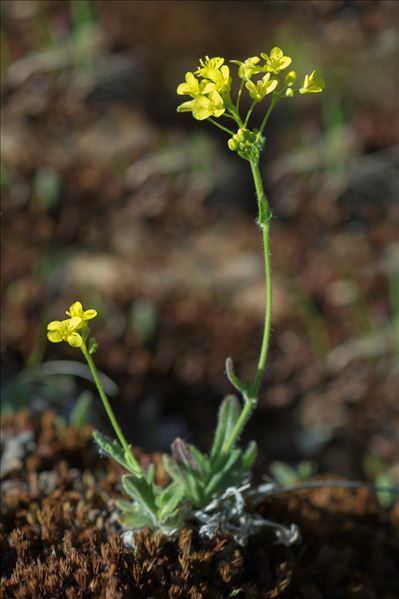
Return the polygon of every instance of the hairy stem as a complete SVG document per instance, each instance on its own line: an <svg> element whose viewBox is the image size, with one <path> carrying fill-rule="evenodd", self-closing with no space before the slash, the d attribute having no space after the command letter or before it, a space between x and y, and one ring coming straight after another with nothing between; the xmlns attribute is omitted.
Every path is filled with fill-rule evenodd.
<svg viewBox="0 0 399 599"><path fill-rule="evenodd" d="M244 405L239 418L236 423L226 444L224 445L223 450L226 453L231 450L242 431L257 403L257 398L265 368L267 358L271 329L272 305L272 279L269 240L269 225L271 214L269 206L264 191L258 162L251 162L251 169L254 181L258 204L258 222L262 229L264 253L264 257L266 289L265 317L264 322L263 337L256 375L253 385L247 391L243 391L244 401Z"/></svg>
<svg viewBox="0 0 399 599"><path fill-rule="evenodd" d="M104 391L92 357L88 350L85 342L83 342L81 349L90 369L97 389L107 414L119 441L126 453L130 456L131 460L138 472L142 470L134 456L124 436L116 419L108 399Z"/></svg>
<svg viewBox="0 0 399 599"><path fill-rule="evenodd" d="M264 372L267 358L271 329L272 305L272 278L270 254L270 244L269 237L270 227L269 223L271 215L270 210L266 196L264 192L263 185L259 169L259 164L255 162L251 162L251 168L257 196L259 215L258 220L262 230L264 257L264 261L266 288L265 315L264 321L263 336L261 348L254 385L254 395L257 396L260 388L261 382Z"/></svg>

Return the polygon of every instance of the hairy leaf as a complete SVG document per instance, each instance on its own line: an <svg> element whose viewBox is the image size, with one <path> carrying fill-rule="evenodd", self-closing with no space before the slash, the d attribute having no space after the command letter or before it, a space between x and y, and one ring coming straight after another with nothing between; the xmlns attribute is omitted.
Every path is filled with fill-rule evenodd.
<svg viewBox="0 0 399 599"><path fill-rule="evenodd" d="M160 493L156 500L156 502L159 508L160 518L162 520L171 515L176 509L183 498L184 492L184 487L178 483L172 483L165 489Z"/></svg>
<svg viewBox="0 0 399 599"><path fill-rule="evenodd" d="M217 490L219 488L223 487L223 489L237 479L234 469L237 470L237 466L240 466L240 462L242 457L242 453L240 449L236 449L232 451L227 460L221 469L213 475L206 487L205 491L206 497L211 497ZM238 468L238 472L241 476L240 468Z"/></svg>
<svg viewBox="0 0 399 599"><path fill-rule="evenodd" d="M217 459L221 452L224 444L230 435L232 430L240 415L240 405L236 396L230 395L223 400L220 408L217 427L215 433L214 440L210 455L212 460Z"/></svg>
<svg viewBox="0 0 399 599"><path fill-rule="evenodd" d="M209 461L206 455L204 454L193 445L189 444L188 447L194 461L195 461L197 468L201 475L201 477L205 477L209 471L210 468Z"/></svg>
<svg viewBox="0 0 399 599"><path fill-rule="evenodd" d="M131 473L137 475L142 474L137 469L136 465L130 458L129 454L126 455L125 451L121 445L118 440L113 440L107 436L103 434L98 431L93 431L93 437L95 441L99 447L101 452L114 459L123 466Z"/></svg>
<svg viewBox="0 0 399 599"><path fill-rule="evenodd" d="M249 471L252 467L254 462L255 462L257 455L257 445L255 441L251 441L247 447L245 451L242 456L242 466L243 470Z"/></svg>
<svg viewBox="0 0 399 599"><path fill-rule="evenodd" d="M130 475L126 475L122 477L122 484L124 491L128 494L141 506L144 511L153 517L156 517L157 509L155 498L154 486L148 482L144 477L138 477Z"/></svg>
<svg viewBox="0 0 399 599"><path fill-rule="evenodd" d="M121 514L119 516L119 520L123 526L125 526L129 528L138 529L146 527L153 527L153 520L148 513L141 510L139 506L132 503L121 500L118 500L115 502L117 507L121 510Z"/></svg>

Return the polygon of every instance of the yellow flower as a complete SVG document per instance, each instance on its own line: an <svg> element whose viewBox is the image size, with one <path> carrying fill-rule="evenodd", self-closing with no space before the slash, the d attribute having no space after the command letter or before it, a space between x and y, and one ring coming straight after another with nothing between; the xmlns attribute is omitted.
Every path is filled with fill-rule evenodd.
<svg viewBox="0 0 399 599"><path fill-rule="evenodd" d="M262 101L266 95L274 91L278 83L277 79L270 79L270 73L268 73L255 83L251 81L247 81L246 86L252 99L257 102Z"/></svg>
<svg viewBox="0 0 399 599"><path fill-rule="evenodd" d="M264 59L266 63L264 67L265 70L276 74L279 74L281 70L285 69L287 67L291 64L292 60L290 57L284 55L282 50L278 47L274 47L271 51L269 56L265 53L261 53L262 58Z"/></svg>
<svg viewBox="0 0 399 599"><path fill-rule="evenodd" d="M53 321L48 324L48 329L47 336L50 341L56 343L63 341L65 341L73 347L80 347L83 342L81 335L75 331L83 325L82 318L74 317L63 321Z"/></svg>
<svg viewBox="0 0 399 599"><path fill-rule="evenodd" d="M319 93L323 91L325 86L325 82L322 78L318 76L315 69L310 75L305 75L305 78L301 88L298 90L302 94L315 93Z"/></svg>
<svg viewBox="0 0 399 599"><path fill-rule="evenodd" d="M232 60L231 62L239 65L238 76L245 81L250 79L254 74L261 72L261 68L256 66L260 60L258 56L247 58L244 62L236 60Z"/></svg>
<svg viewBox="0 0 399 599"><path fill-rule="evenodd" d="M221 94L225 94L230 91L231 83L231 79L228 65L223 65L224 61L224 58L217 57L213 58L206 57L205 59L200 59L200 66L195 73L197 75L209 80L215 84L214 89Z"/></svg>
<svg viewBox="0 0 399 599"><path fill-rule="evenodd" d="M185 76L185 83L181 83L177 88L177 95L188 95L194 98L199 95L203 95L208 93L214 89L215 85L210 81L200 81L196 78L192 72L187 72Z"/></svg>
<svg viewBox="0 0 399 599"><path fill-rule="evenodd" d="M82 306L81 302L77 301L71 305L69 309L66 313L72 319L78 317L81 321L81 325L76 328L80 328L84 325L84 321L92 319L97 316L97 311L93 309L83 310L83 306Z"/></svg>
<svg viewBox="0 0 399 599"><path fill-rule="evenodd" d="M198 75L204 76L203 71L207 69L219 69L224 63L224 58L220 57L209 58L209 56L206 56L205 59L199 59L199 61L200 65L195 73L196 74L200 74Z"/></svg>
<svg viewBox="0 0 399 599"><path fill-rule="evenodd" d="M211 91L208 96L200 95L196 97L191 101L185 102L177 107L177 112L192 112L194 118L198 120L204 120L212 116L219 117L225 112L225 109L223 99L217 91Z"/></svg>

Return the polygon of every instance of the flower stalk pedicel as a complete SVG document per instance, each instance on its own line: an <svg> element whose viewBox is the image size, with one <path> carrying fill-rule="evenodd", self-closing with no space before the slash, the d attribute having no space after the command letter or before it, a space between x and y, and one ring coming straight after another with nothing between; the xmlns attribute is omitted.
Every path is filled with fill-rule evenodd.
<svg viewBox="0 0 399 599"><path fill-rule="evenodd" d="M292 98L298 90L300 94L321 92L325 85L315 71L305 76L300 88L296 89L297 74L292 70L283 76L283 72L293 61L277 46L268 54L262 53L242 61L230 61L238 66L239 89L236 98L232 99L232 77L223 57L201 59L198 69L185 75L185 81L177 87L177 95L186 95L191 98L177 107L178 112L191 112L195 119L208 121L229 135L228 148L250 163L258 205L258 224L262 232L266 286L265 316L261 348L256 371L253 380L241 381L234 370L233 360L229 357L226 362L226 375L233 386L243 397L243 406L235 396L226 396L221 405L211 451L207 455L180 438L173 442L171 455L163 455L163 465L172 480L165 489L155 484L153 464L145 472L134 456L115 417L96 370L92 355L97 347L96 340L90 337L89 321L98 314L92 309L84 310L81 302L75 302L67 312L69 319L48 323L48 339L55 343L63 341L81 350L88 364L101 399L117 438L113 440L98 432L94 432L94 438L102 452L119 462L128 472L122 479L123 488L133 501L118 501L121 523L132 529L151 527L171 536L190 517L208 521L210 505L228 504L227 498L238 497L247 484L256 455L256 442L251 442L245 450L236 446L239 437L257 403L268 352L271 328L272 282L269 241L271 212L264 190L259 165L265 141L264 131L272 111L281 100ZM264 102L269 102L259 128L251 128L249 123L255 108ZM247 92L252 102L245 116L240 113L242 95ZM221 118L228 119L226 124L220 122Z"/></svg>

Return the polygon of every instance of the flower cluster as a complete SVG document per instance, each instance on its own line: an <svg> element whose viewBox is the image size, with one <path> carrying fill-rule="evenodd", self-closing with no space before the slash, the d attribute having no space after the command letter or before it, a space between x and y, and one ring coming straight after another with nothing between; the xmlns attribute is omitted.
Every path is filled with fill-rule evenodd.
<svg viewBox="0 0 399 599"><path fill-rule="evenodd" d="M194 118L198 120L204 120L210 117L214 117L218 118L226 111L225 100L230 95L231 80L229 67L224 64L224 59L219 57L213 58L207 57L200 60L200 65L195 72L187 72L185 78L185 82L180 84L177 89L178 95L187 95L191 96L192 100L182 103L177 109L178 112L192 112Z"/></svg>
<svg viewBox="0 0 399 599"><path fill-rule="evenodd" d="M285 55L282 49L276 46L268 53L263 52L258 56L252 56L243 61L235 60L230 61L238 66L238 76L241 81L240 89L235 103L231 96L231 85L232 81L229 68L222 57L217 57L200 59L200 64L196 71L186 73L185 81L177 87L177 95L189 95L191 99L178 105L177 112L191 112L194 118L198 120L204 120L214 117L218 118L223 116L236 121L240 129L246 129L249 118L255 105L261 102L269 95L273 98L273 107L280 99L293 97L297 90L300 94L319 93L324 89L324 83L314 70L306 75L298 90L294 87L297 79L297 71L291 71L283 78L282 73L292 62L292 58ZM242 92L245 87L253 103L246 117L242 119L239 112L239 106ZM228 128L212 120L212 123L231 133ZM263 131L262 126L259 131L260 135ZM232 143L230 149L236 144Z"/></svg>
<svg viewBox="0 0 399 599"><path fill-rule="evenodd" d="M62 321L53 321L48 324L48 329L47 336L50 341L56 343L63 341L65 341L73 347L81 347L87 332L87 328L86 321L95 318L97 314L96 310L92 309L84 310L80 301L75 301L65 313L70 317Z"/></svg>

